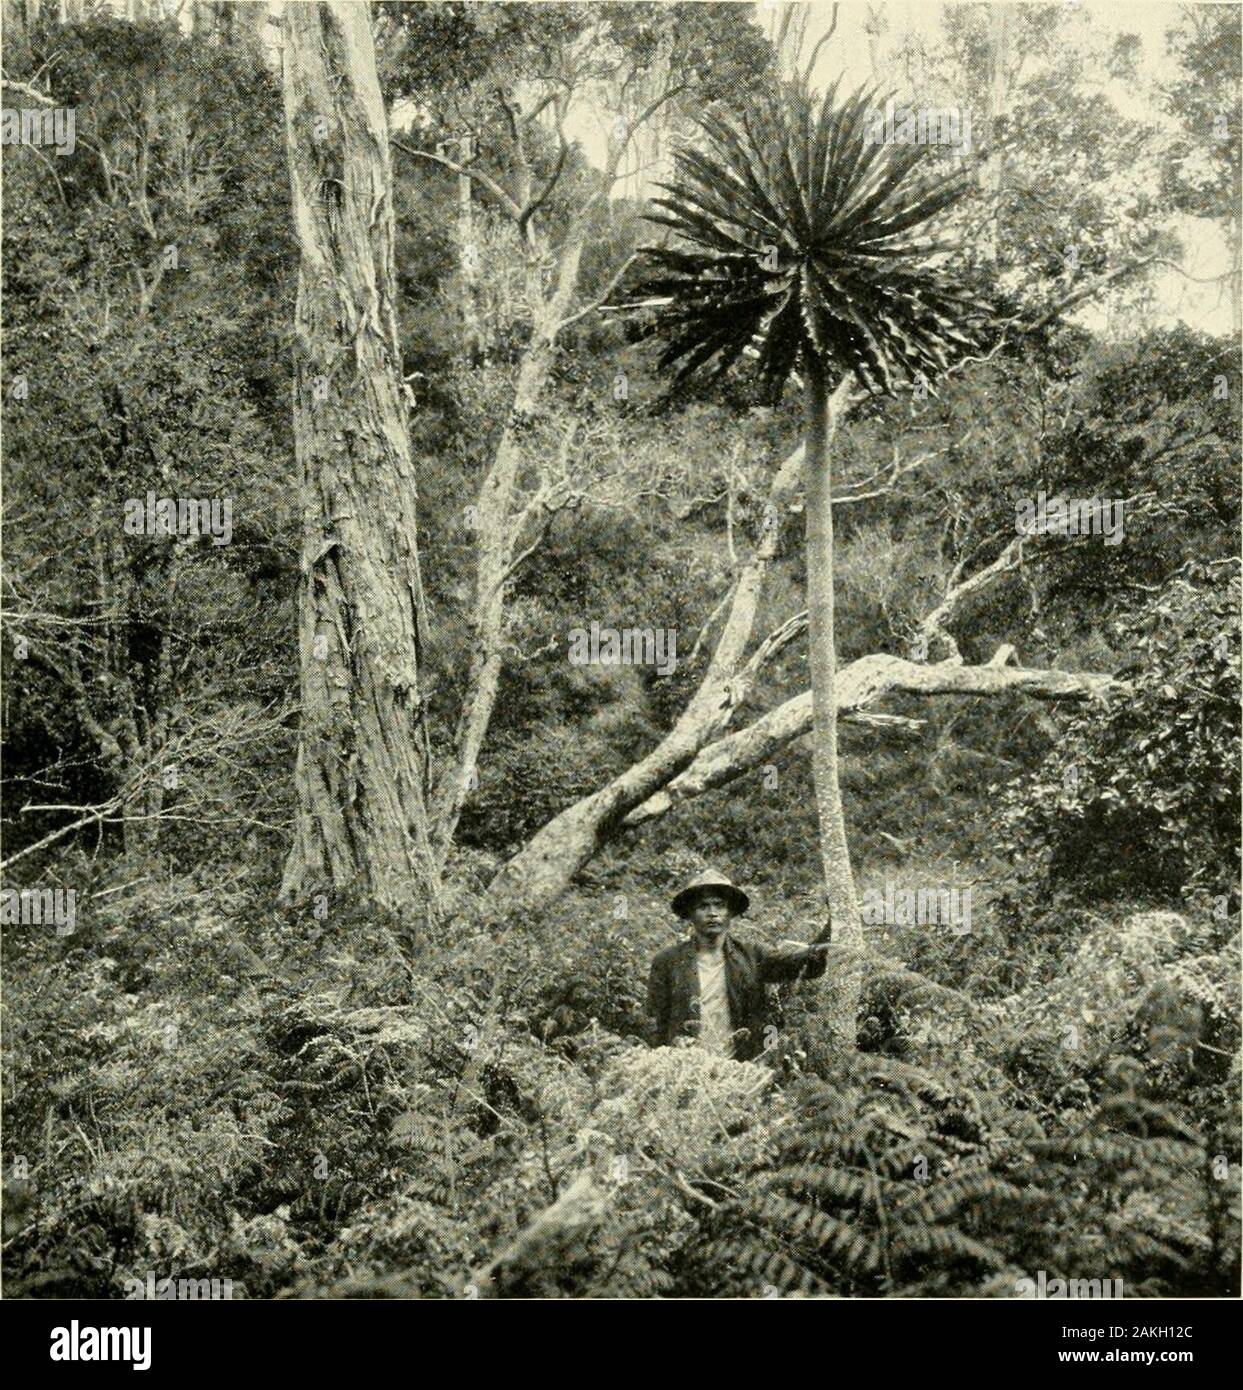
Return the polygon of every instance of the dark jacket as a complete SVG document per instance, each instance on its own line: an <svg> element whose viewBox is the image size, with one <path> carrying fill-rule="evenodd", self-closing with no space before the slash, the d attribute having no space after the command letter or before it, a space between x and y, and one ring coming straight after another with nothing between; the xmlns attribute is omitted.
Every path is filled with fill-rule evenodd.
<svg viewBox="0 0 1243 1390"><path fill-rule="evenodd" d="M778 951L757 943L742 942L727 933L723 940L728 1003L734 1035L734 1056L740 1060L752 1060L775 1042L775 1033L768 1032L774 1018L766 986L773 983L818 978L825 973L826 955L806 948ZM653 1045L667 1045L682 1036L695 1036L699 1026L699 983L695 943L690 937L660 952L653 961L649 978L647 1011L653 1021Z"/></svg>

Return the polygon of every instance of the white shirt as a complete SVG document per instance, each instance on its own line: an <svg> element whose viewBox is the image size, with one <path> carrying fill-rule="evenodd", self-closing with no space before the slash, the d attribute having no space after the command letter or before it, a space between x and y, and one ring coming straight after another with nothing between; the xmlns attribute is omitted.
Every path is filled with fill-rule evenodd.
<svg viewBox="0 0 1243 1390"><path fill-rule="evenodd" d="M699 1045L714 1055L733 1057L732 1027L729 1010L723 948L719 946L714 950L696 951L700 1001L700 1026L698 1036Z"/></svg>

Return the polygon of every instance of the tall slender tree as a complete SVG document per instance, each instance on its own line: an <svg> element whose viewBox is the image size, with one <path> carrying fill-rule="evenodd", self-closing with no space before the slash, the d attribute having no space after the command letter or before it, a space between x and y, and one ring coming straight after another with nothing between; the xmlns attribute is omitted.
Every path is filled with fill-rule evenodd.
<svg viewBox="0 0 1243 1390"><path fill-rule="evenodd" d="M884 104L864 91L840 100L836 85L817 101L804 83L791 83L768 95L740 120L711 114L703 118L704 149L686 148L678 155L676 176L653 217L674 231L678 243L646 250L655 267L642 292L663 300L656 323L669 340L661 364L675 369L674 386L705 369L721 374L748 353L778 398L790 377L801 378L805 448L807 580L813 711L813 767L826 894L843 965L828 995L831 1031L852 1046L859 984L852 960L862 943L838 774L834 615L831 442L857 383L870 392L892 392L901 380L926 382L973 342L972 332L984 309L956 283L944 256L949 247L929 240L925 230L965 191L960 173L925 170L923 148L884 142L875 116Z"/></svg>
<svg viewBox="0 0 1243 1390"><path fill-rule="evenodd" d="M385 109L379 88L368 4L322 0L285 6L283 88L294 222L301 255L296 311L294 428L304 499L300 625L302 720L297 770L298 822L284 881L285 895L296 896L321 885L357 890L382 903L432 905L437 877L430 850L426 802L427 744L420 684L420 645L426 621L416 542L416 490L394 313L392 183Z"/></svg>

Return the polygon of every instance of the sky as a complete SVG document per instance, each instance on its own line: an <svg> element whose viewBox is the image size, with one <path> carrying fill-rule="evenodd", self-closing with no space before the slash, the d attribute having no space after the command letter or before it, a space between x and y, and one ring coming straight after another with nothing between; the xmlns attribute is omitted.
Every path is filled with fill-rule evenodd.
<svg viewBox="0 0 1243 1390"><path fill-rule="evenodd" d="M1211 221L1183 217L1175 225L1184 246L1183 275L1174 269L1156 271L1153 284L1156 301L1153 317L1160 324L1182 319L1192 327L1216 334L1231 331L1230 297L1224 285L1195 283L1224 274L1230 266L1228 235ZM1151 120L1155 114L1150 89L1172 77L1177 69L1166 53L1166 31L1178 24L1180 5L1142 0L1071 0L1066 9L1078 9L1110 41L1115 35L1132 34L1140 38L1139 83L1109 82L1105 93L1125 117ZM922 0L887 0L876 6L864 0L841 0L836 31L820 53L813 73L813 85L823 87L842 75L849 90L871 80L872 70L867 22L870 10L879 10L889 32L881 39L881 57L905 31L934 42L941 30L942 5ZM811 3L804 51L809 54L832 22L833 3ZM759 0L757 17L767 28L782 0ZM1103 309L1089 307L1080 317L1087 327L1102 329L1106 326Z"/></svg>
<svg viewBox="0 0 1243 1390"><path fill-rule="evenodd" d="M958 0L935 4L925 0L885 0L876 6L864 0L841 0L836 34L822 52L814 75L820 84L843 72L864 81L870 73L869 45L865 27L870 9L881 10L891 38L907 31L931 41L940 33L942 8L952 8ZM1137 34L1143 45L1145 69L1160 79L1175 70L1165 55L1165 31L1177 24L1180 5L1146 0L1066 0L1066 9L1084 12L1106 35ZM830 26L834 5L819 2L809 4L808 47ZM783 8L783 0L759 0L758 11L761 17ZM1142 114L1143 96L1136 93L1130 114ZM1126 103L1128 90L1120 84L1112 94Z"/></svg>

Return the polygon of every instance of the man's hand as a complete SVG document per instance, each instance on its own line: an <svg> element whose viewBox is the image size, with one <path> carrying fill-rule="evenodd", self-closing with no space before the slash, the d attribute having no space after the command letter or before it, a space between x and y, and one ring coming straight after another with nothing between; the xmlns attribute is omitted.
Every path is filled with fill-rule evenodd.
<svg viewBox="0 0 1243 1390"><path fill-rule="evenodd" d="M817 959L827 955L831 942L832 925L830 920L810 944L791 939L782 940L778 943L780 947L789 950L796 950L814 954Z"/></svg>

